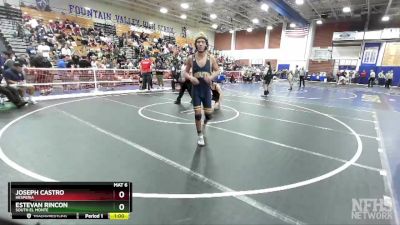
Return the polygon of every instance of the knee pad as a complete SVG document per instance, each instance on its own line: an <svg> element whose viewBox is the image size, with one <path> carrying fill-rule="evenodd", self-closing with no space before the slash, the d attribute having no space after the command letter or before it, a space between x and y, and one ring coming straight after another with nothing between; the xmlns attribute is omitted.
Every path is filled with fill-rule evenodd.
<svg viewBox="0 0 400 225"><path fill-rule="evenodd" d="M200 114L195 114L195 119L196 121L200 121L202 117L202 115Z"/></svg>
<svg viewBox="0 0 400 225"><path fill-rule="evenodd" d="M212 116L211 114L205 114L205 119L207 120L211 120Z"/></svg>

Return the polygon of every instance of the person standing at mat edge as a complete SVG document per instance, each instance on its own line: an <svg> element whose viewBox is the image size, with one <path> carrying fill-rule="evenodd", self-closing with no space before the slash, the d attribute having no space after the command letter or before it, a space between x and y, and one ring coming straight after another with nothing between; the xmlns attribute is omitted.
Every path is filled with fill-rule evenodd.
<svg viewBox="0 0 400 225"><path fill-rule="evenodd" d="M388 71L386 75L386 79L385 88L388 88L389 89L392 83L393 75L393 71L391 70L389 71Z"/></svg>
<svg viewBox="0 0 400 225"><path fill-rule="evenodd" d="M140 69L142 76L142 81L143 83L142 90L146 89L146 86L148 90L150 90L151 84L151 78L152 66L152 62L148 55L145 55L145 57L140 63Z"/></svg>
<svg viewBox="0 0 400 225"><path fill-rule="evenodd" d="M373 85L375 81L375 77L376 75L374 70L371 70L370 72L370 76L368 82L368 87L373 87Z"/></svg>
<svg viewBox="0 0 400 225"><path fill-rule="evenodd" d="M296 64L296 70L299 76L299 88L301 88L301 84L303 83L303 89L305 86L305 72L304 68L302 68L299 70L298 71L298 67Z"/></svg>
<svg viewBox="0 0 400 225"><path fill-rule="evenodd" d="M185 73L185 78L193 84L192 91L193 104L195 115L195 122L198 136L198 140L197 142L199 146L204 146L205 144L204 138L202 130L202 124L201 120L202 116L202 111L201 104L203 104L204 112L205 116L204 123L205 126L210 119L213 111L211 103L212 101L210 85L212 80L217 76L219 72L219 68L217 63L214 57L207 52L208 46L208 40L202 33L195 39L195 43L196 52L188 57L186 64ZM192 74L189 73L192 68Z"/></svg>

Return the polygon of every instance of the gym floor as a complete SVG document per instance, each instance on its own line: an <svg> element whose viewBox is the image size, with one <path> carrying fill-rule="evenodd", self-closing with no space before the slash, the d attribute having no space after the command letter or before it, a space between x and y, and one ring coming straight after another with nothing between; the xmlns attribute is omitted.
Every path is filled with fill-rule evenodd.
<svg viewBox="0 0 400 225"><path fill-rule="evenodd" d="M388 90L381 87L368 88L356 85L346 86L308 82L305 89L296 89L289 93L287 81L274 81L270 96L263 98L261 84L223 84L222 108L214 113L213 121L206 128L205 134L207 146L199 148L196 143L197 138L190 99L186 92L181 106L173 104L177 94L170 91L127 94L45 101L19 110L8 110L0 112L0 199L7 199L7 181L132 181L134 190L133 209L130 221L63 221L41 220L40 224L255 224L395 224L400 190L400 157L398 153L400 126L399 118L400 104L400 90L395 89ZM362 199L384 199L393 204L387 219L354 218L354 201ZM8 219L7 201L0 201L0 218ZM37 220L24 220L21 224L37 224Z"/></svg>

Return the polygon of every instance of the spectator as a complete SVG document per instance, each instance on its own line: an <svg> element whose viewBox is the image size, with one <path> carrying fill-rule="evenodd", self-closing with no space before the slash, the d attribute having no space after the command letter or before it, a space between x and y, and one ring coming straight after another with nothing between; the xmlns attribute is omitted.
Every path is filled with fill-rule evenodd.
<svg viewBox="0 0 400 225"><path fill-rule="evenodd" d="M4 53L3 51L3 56L5 60L3 67L3 70L6 71L8 69L13 67L15 57L13 52L5 51Z"/></svg>
<svg viewBox="0 0 400 225"><path fill-rule="evenodd" d="M151 87L151 79L152 65L152 61L150 60L148 55L146 55L144 59L140 62L140 70L143 81L142 91L143 90L147 88L149 91Z"/></svg>
<svg viewBox="0 0 400 225"><path fill-rule="evenodd" d="M370 72L370 76L368 82L368 87L373 87L373 85L375 82L375 77L376 75L374 70L371 70Z"/></svg>
<svg viewBox="0 0 400 225"><path fill-rule="evenodd" d="M43 42L41 42L38 47L37 50L37 51L40 55L41 53L43 57L50 58L50 47Z"/></svg>
<svg viewBox="0 0 400 225"><path fill-rule="evenodd" d="M159 60L156 64L156 75L159 88L163 89L164 88L164 84L163 77L165 67L165 63L163 63L160 61Z"/></svg>
<svg viewBox="0 0 400 225"><path fill-rule="evenodd" d="M388 88L389 89L392 83L393 75L393 71L391 70L387 72L386 75L386 79L385 88Z"/></svg>
<svg viewBox="0 0 400 225"><path fill-rule="evenodd" d="M68 45L69 44L65 44L63 48L61 50L61 54L65 56L71 56L72 54L72 52Z"/></svg>
<svg viewBox="0 0 400 225"><path fill-rule="evenodd" d="M61 55L58 61L57 62L57 67L60 68L66 68L67 66L66 61L69 61L67 60L65 55Z"/></svg>
<svg viewBox="0 0 400 225"><path fill-rule="evenodd" d="M11 68L7 69L4 73L4 77L6 80L8 86L12 87L17 88L18 91L21 97L23 97L25 92L27 92L29 96L28 98L28 102L32 104L36 104L37 103L33 98L34 93L35 89L34 87L26 84L24 76L22 70L22 66L19 62L15 62Z"/></svg>
<svg viewBox="0 0 400 225"><path fill-rule="evenodd" d="M83 56L80 60L78 64L79 66L79 68L90 68L91 66L91 64L88 60L87 56Z"/></svg>
<svg viewBox="0 0 400 225"><path fill-rule="evenodd" d="M383 70L381 70L378 74L378 84L380 85L384 85L386 83L385 78L385 76Z"/></svg>
<svg viewBox="0 0 400 225"><path fill-rule="evenodd" d="M360 80L359 78L359 83L363 83L364 81L365 78L366 80L367 74L365 70L363 70L360 74L360 78L359 76Z"/></svg>
<svg viewBox="0 0 400 225"><path fill-rule="evenodd" d="M20 97L18 92L15 88L8 86L6 87L0 86L0 94L4 95L13 103L18 107L16 108L20 108L23 106L27 104L27 102L23 101ZM1 82L2 78L0 75L0 84Z"/></svg>

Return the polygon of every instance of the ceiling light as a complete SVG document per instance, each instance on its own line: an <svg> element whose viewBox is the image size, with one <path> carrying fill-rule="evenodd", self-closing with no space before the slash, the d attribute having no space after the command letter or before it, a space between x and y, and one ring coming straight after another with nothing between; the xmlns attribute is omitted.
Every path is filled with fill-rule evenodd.
<svg viewBox="0 0 400 225"><path fill-rule="evenodd" d="M212 19L216 19L217 17L217 15L215 14L210 14L210 18Z"/></svg>
<svg viewBox="0 0 400 225"><path fill-rule="evenodd" d="M189 7L189 4L187 3L181 3L180 7L181 5L181 8L186 9L190 8Z"/></svg>
<svg viewBox="0 0 400 225"><path fill-rule="evenodd" d="M259 22L260 21L256 18L251 21L255 24L258 24Z"/></svg>
<svg viewBox="0 0 400 225"><path fill-rule="evenodd" d="M290 27L293 28L297 27L296 26L296 24L294 23L290 23Z"/></svg>
<svg viewBox="0 0 400 225"><path fill-rule="evenodd" d="M351 12L351 8L349 7L344 7L343 10L344 13L348 13Z"/></svg>
<svg viewBox="0 0 400 225"><path fill-rule="evenodd" d="M213 0L205 0L207 4L208 3L213 3L215 1Z"/></svg>
<svg viewBox="0 0 400 225"><path fill-rule="evenodd" d="M254 30L251 28L247 28L247 32L252 32Z"/></svg>
<svg viewBox="0 0 400 225"><path fill-rule="evenodd" d="M185 14L183 14L179 17L182 19L187 19L187 15Z"/></svg>
<svg viewBox="0 0 400 225"><path fill-rule="evenodd" d="M168 12L168 9L163 7L163 8L160 9L160 12L164 14Z"/></svg>
<svg viewBox="0 0 400 225"><path fill-rule="evenodd" d="M265 11L268 11L269 7L268 5L264 3L264 4L261 5L261 9Z"/></svg>
<svg viewBox="0 0 400 225"><path fill-rule="evenodd" d="M268 27L267 25L267 30L272 30L273 28L273 26L269 25Z"/></svg>
<svg viewBox="0 0 400 225"><path fill-rule="evenodd" d="M49 22L52 23L54 21L50 19Z"/></svg>
<svg viewBox="0 0 400 225"><path fill-rule="evenodd" d="M234 32L234 30L230 30L229 33L233 34Z"/></svg>
<svg viewBox="0 0 400 225"><path fill-rule="evenodd" d="M389 21L390 19L390 17L388 16L383 16L382 19L382 21Z"/></svg>
<svg viewBox="0 0 400 225"><path fill-rule="evenodd" d="M320 19L316 21L316 24L321 25L323 23L321 19Z"/></svg>
<svg viewBox="0 0 400 225"><path fill-rule="evenodd" d="M297 0L295 1L297 5L301 5L304 4L304 0Z"/></svg>
<svg viewBox="0 0 400 225"><path fill-rule="evenodd" d="M216 24L212 24L212 28L215 29L219 28L218 27L218 25Z"/></svg>

